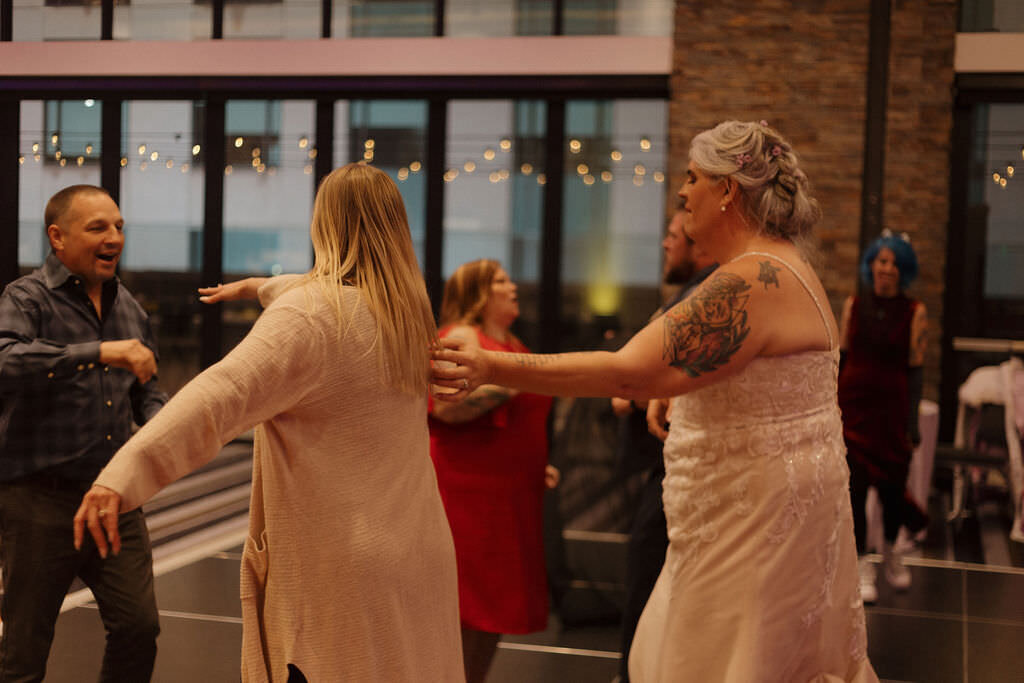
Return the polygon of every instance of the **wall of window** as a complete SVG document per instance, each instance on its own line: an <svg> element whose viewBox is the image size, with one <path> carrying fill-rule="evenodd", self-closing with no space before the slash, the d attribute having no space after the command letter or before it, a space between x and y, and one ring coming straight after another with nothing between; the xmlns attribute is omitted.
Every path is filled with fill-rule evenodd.
<svg viewBox="0 0 1024 683"><path fill-rule="evenodd" d="M661 268L660 244L666 205L666 148L667 104L661 100L575 100L566 105L566 145L564 181L562 280L563 284L562 317L572 345L586 349L595 346L609 328L633 331L643 326L657 305Z"/></svg>
<svg viewBox="0 0 1024 683"><path fill-rule="evenodd" d="M966 32L986 32L990 31L1009 32L1024 32L1024 4L1017 0L962 0L961 9L960 30Z"/></svg>
<svg viewBox="0 0 1024 683"><path fill-rule="evenodd" d="M483 37L549 35L615 35L666 36L672 33L674 0L456 0L13 0L13 38L19 41L116 39L125 40L286 39L381 37L424 37L428 36ZM108 5L112 21L104 28L103 12Z"/></svg>
<svg viewBox="0 0 1024 683"><path fill-rule="evenodd" d="M196 147L195 112L198 104L190 100L160 101L133 100L122 104L120 159L120 208L125 221L125 244L119 269L122 279L149 314L159 349L159 375L162 386L172 394L200 370L201 309L196 290L201 285L202 247L205 170Z"/></svg>
<svg viewBox="0 0 1024 683"><path fill-rule="evenodd" d="M100 169L97 160L100 143L100 114L103 104L97 100L23 100L20 105L21 128L19 143L19 179L18 263L22 269L34 268L42 263L49 251L49 245L45 235L43 218L45 205L49 197L64 187L76 184L98 185L100 181Z"/></svg>

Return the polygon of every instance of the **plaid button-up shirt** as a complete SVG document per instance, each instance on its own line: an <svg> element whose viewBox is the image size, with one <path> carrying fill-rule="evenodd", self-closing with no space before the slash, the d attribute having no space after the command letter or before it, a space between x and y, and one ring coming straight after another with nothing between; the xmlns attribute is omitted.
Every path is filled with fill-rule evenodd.
<svg viewBox="0 0 1024 683"><path fill-rule="evenodd" d="M6 286L0 299L0 481L9 481L41 471L73 481L91 481L132 434L133 422L142 425L168 400L153 378L143 386L129 370L99 363L100 341L137 338L156 353L156 346L146 313L116 277L104 283L100 318L80 281L51 253L42 267Z"/></svg>

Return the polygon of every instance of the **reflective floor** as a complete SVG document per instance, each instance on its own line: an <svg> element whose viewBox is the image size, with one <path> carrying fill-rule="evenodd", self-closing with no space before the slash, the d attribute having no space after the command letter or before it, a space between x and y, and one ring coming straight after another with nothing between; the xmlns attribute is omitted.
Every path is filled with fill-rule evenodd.
<svg viewBox="0 0 1024 683"><path fill-rule="evenodd" d="M926 541L907 562L914 576L911 590L897 595L880 580L878 603L866 609L870 655L879 677L888 681L999 683L1024 681L1024 548L1007 541L1002 520L980 514L952 525L934 520ZM186 540L158 549L156 586L162 626L154 681L165 683L238 681L241 628L239 598L240 525L219 535L210 532L202 542ZM618 669L618 629L609 622L563 628L554 614L545 632L503 641L496 657L488 683L612 681ZM74 594L59 620L46 681L73 683L94 679L100 665L104 636L95 606L86 594ZM996 559L1000 566L983 563Z"/></svg>

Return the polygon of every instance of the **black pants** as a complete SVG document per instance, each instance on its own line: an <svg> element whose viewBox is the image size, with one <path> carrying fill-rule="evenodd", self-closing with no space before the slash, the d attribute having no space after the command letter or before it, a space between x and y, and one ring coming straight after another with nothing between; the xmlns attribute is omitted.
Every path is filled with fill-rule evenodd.
<svg viewBox="0 0 1024 683"><path fill-rule="evenodd" d="M891 543L895 541L903 521L905 482L896 483L884 481L871 482L865 469L850 462L850 488L856 545L858 554L864 554L866 550L867 525L865 507L869 486L875 486L882 506L883 529L885 541Z"/></svg>
<svg viewBox="0 0 1024 683"><path fill-rule="evenodd" d="M72 519L81 501L85 486L69 489L50 483L30 481L0 484L0 563L3 569L4 598L0 610L4 626L0 649L0 683L39 681L43 679L56 621L64 598L76 575L93 591L107 633L105 654L99 680L121 683L149 682L154 664L159 623L153 585L151 548L144 519L140 509L119 516L122 549L118 555L101 559L88 532L80 552L73 547ZM82 680L93 678L93 674L82 671Z"/></svg>
<svg viewBox="0 0 1024 683"><path fill-rule="evenodd" d="M629 653L638 622L663 566L668 546L667 525L662 499L662 483L665 473L661 466L652 472L641 491L639 506L633 522L627 553L626 584L626 596L622 622L622 658L620 666L620 678L625 683L629 681L628 668Z"/></svg>

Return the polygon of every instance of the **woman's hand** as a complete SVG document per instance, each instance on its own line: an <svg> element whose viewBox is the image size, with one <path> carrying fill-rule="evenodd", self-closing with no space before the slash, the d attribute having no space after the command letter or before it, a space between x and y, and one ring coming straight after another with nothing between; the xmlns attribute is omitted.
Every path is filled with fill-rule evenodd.
<svg viewBox="0 0 1024 683"><path fill-rule="evenodd" d="M459 402L481 384L487 383L492 370L487 359L487 352L478 348L469 348L462 339L450 337L439 340L439 344L431 351L431 382L434 386L433 394L436 400L451 402ZM455 391L437 391L440 386Z"/></svg>
<svg viewBox="0 0 1024 683"><path fill-rule="evenodd" d="M120 551L121 545L118 529L121 497L117 492L103 486L93 485L84 496L81 504L73 519L73 536L75 549L80 551L83 540L85 527L87 527L102 558L106 558L108 553L108 538L110 551L116 556Z"/></svg>
<svg viewBox="0 0 1024 683"><path fill-rule="evenodd" d="M647 411L647 423L649 432L660 440L664 442L668 436L668 432L665 426L669 421L670 418L669 413L670 403L669 399L653 399L648 402Z"/></svg>
<svg viewBox="0 0 1024 683"><path fill-rule="evenodd" d="M545 486L549 489L553 489L557 487L560 481L560 471L555 467L549 464L545 468Z"/></svg>
<svg viewBox="0 0 1024 683"><path fill-rule="evenodd" d="M197 289L200 295L199 300L203 303L211 304L222 302L257 298L259 288L269 278L259 277L252 277L225 284L219 284L213 287L205 287Z"/></svg>

